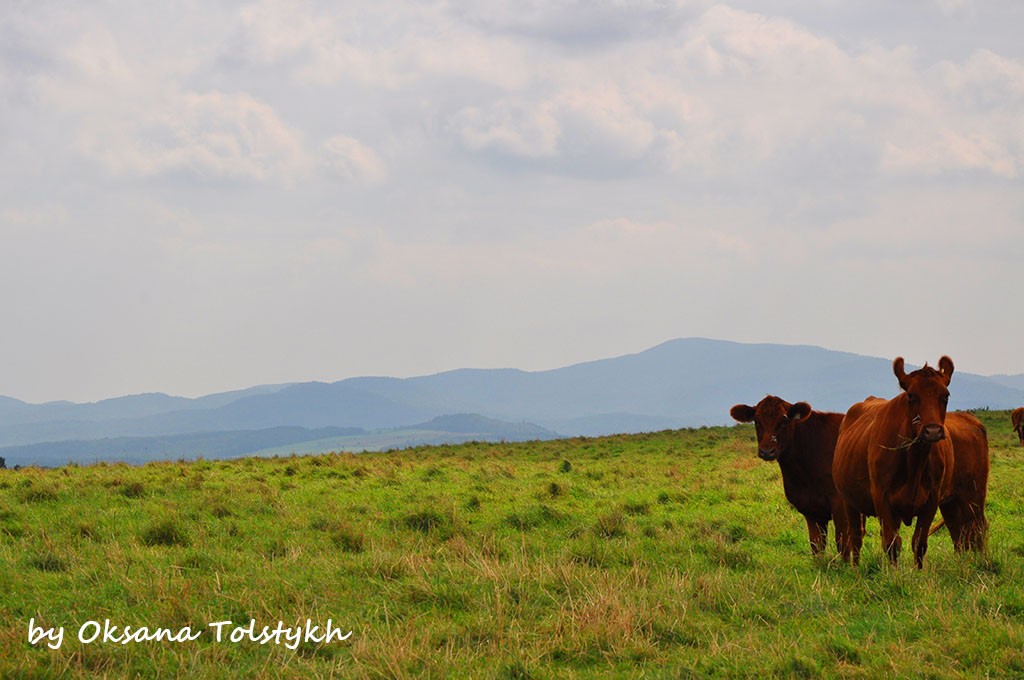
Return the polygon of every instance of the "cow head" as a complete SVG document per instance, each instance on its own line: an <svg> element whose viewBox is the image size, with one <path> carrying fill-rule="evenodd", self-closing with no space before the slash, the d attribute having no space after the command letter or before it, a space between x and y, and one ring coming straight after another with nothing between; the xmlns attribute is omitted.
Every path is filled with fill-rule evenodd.
<svg viewBox="0 0 1024 680"><path fill-rule="evenodd" d="M730 411L731 416L739 422L753 422L756 430L759 457L765 460L778 460L787 450L793 438L795 427L809 417L812 409L805 401L791 404L777 397L769 395L760 401L756 407L740 404L734 405Z"/></svg>
<svg viewBox="0 0 1024 680"><path fill-rule="evenodd" d="M902 357L897 357L893 364L894 373L907 396L908 416L913 439L930 443L934 443L945 438L944 422L949 396L948 388L954 369L952 360L946 355L939 360L939 370L926 366L907 375L904 370L904 361Z"/></svg>

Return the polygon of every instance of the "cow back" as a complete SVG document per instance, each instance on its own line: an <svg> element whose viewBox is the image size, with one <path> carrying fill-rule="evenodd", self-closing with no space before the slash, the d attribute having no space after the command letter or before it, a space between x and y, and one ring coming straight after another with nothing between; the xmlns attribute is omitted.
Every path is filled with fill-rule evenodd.
<svg viewBox="0 0 1024 680"><path fill-rule="evenodd" d="M884 399L870 397L864 401L852 405L841 421L833 461L833 479L838 491L846 503L859 512L874 515L874 509L870 491L870 477L868 465L868 452L873 430L887 403Z"/></svg>
<svg viewBox="0 0 1024 680"><path fill-rule="evenodd" d="M826 518L831 516L832 497L836 493L832 475L833 457L838 434L844 414L813 411L810 416L796 426L788 455L779 460L787 500L802 513Z"/></svg>
<svg viewBox="0 0 1024 680"><path fill-rule="evenodd" d="M985 499L990 468L990 462L987 435L984 425L972 414L964 412L947 413L946 423L954 453L954 480L952 494L969 497L975 502L979 501L983 508Z"/></svg>

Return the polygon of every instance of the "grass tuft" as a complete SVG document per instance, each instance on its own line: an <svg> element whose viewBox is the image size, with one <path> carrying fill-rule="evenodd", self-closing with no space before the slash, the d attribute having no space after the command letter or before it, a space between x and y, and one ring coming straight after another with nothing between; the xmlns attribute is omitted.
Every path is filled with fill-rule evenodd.
<svg viewBox="0 0 1024 680"><path fill-rule="evenodd" d="M137 481L135 482L131 482L122 486L120 492L122 496L133 499L142 497L145 493L145 485Z"/></svg>
<svg viewBox="0 0 1024 680"><path fill-rule="evenodd" d="M59 497L57 490L48 486L37 486L31 484L22 489L21 500L25 504L40 503L56 501Z"/></svg>
<svg viewBox="0 0 1024 680"><path fill-rule="evenodd" d="M406 515L403 520L404 526L408 528L425 534L437 529L447 527L449 523L448 519L443 515L433 510L422 510Z"/></svg>
<svg viewBox="0 0 1024 680"><path fill-rule="evenodd" d="M69 566L67 561L55 553L49 551L45 551L28 559L28 563L30 567L42 572L64 572L68 570Z"/></svg>
<svg viewBox="0 0 1024 680"><path fill-rule="evenodd" d="M860 653L855 645L848 640L843 638L832 638L826 642L826 649L829 655L839 662L855 665L859 665L861 661Z"/></svg>
<svg viewBox="0 0 1024 680"><path fill-rule="evenodd" d="M92 540L97 540L99 537L99 531L94 522L80 521L76 525L74 531L80 537Z"/></svg>
<svg viewBox="0 0 1024 680"><path fill-rule="evenodd" d="M349 553L361 553L364 551L365 535L361 532L347 525L341 525L333 528L330 533L331 542L343 551Z"/></svg>
<svg viewBox="0 0 1024 680"><path fill-rule="evenodd" d="M594 531L597 536L608 539L618 538L626 535L626 525L623 513L619 511L602 514L598 516Z"/></svg>
<svg viewBox="0 0 1024 680"><path fill-rule="evenodd" d="M623 505L623 509L626 514L634 516L649 515L651 511L650 503L643 501L628 501Z"/></svg>
<svg viewBox="0 0 1024 680"><path fill-rule="evenodd" d="M506 523L516 529L522 531L529 531L547 525L559 524L566 519L564 515L555 509L545 504L541 504L525 511L510 514L505 519Z"/></svg>
<svg viewBox="0 0 1024 680"><path fill-rule="evenodd" d="M154 521L143 529L140 538L143 543L148 546L186 546L190 543L186 533L175 520L167 518Z"/></svg>

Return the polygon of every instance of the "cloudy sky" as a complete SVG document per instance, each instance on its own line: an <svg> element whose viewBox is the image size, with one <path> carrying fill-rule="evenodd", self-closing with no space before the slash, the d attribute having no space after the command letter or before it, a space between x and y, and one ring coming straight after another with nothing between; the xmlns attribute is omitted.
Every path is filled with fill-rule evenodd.
<svg viewBox="0 0 1024 680"><path fill-rule="evenodd" d="M636 352L677 336L807 344L922 363L949 353L961 371L1024 374L1022 294L1024 226L1024 2L999 1L705 0L264 2L68 2L0 2L0 393L29 401L88 400L152 390L190 396L259 384L368 375L420 375L463 366L539 369Z"/></svg>

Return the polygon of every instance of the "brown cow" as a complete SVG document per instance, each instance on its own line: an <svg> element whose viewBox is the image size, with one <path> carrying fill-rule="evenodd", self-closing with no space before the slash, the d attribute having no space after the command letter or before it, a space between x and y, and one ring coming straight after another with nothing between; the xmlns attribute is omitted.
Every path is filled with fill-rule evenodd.
<svg viewBox="0 0 1024 680"><path fill-rule="evenodd" d="M1018 436L1022 445L1024 445L1024 407L1018 407L1011 413L1011 421L1015 432Z"/></svg>
<svg viewBox="0 0 1024 680"><path fill-rule="evenodd" d="M900 521L908 525L917 519L912 542L916 567L921 568L926 551L929 529L941 501L952 496L954 464L953 446L944 426L949 395L948 387L954 370L952 359L944 355L939 362L939 370L926 366L908 375L904 370L904 359L899 357L893 362L893 370L904 392L889 400L874 398L852 405L842 423L834 455L833 477L847 509L848 539L841 548L844 559L857 563L863 539L863 516L878 516L881 524L883 545L891 562L895 565L902 543L898 531Z"/></svg>
<svg viewBox="0 0 1024 680"><path fill-rule="evenodd" d="M778 461L782 475L785 496L792 506L805 517L812 553L818 554L825 550L829 520L835 520L837 548L841 548L845 537L845 513L832 479L832 458L843 414L814 411L805 401L792 404L770 394L760 401L756 407L740 404L733 406L729 414L739 422L754 422L758 446L758 456L765 460Z"/></svg>
<svg viewBox="0 0 1024 680"><path fill-rule="evenodd" d="M954 457L953 485L950 496L941 502L939 508L942 518L929 530L929 537L944 526L948 529L957 552L969 549L982 551L986 544L988 524L984 513L990 464L989 460L987 432L983 424L969 412L947 412L945 425L953 445ZM870 396L866 401L883 400Z"/></svg>
<svg viewBox="0 0 1024 680"><path fill-rule="evenodd" d="M953 447L954 457L953 483L950 495L940 502L939 508L957 551L968 549L980 551L985 548L988 524L985 515L987 487L990 466L987 433L983 424L973 415L963 412L947 413L945 424Z"/></svg>

